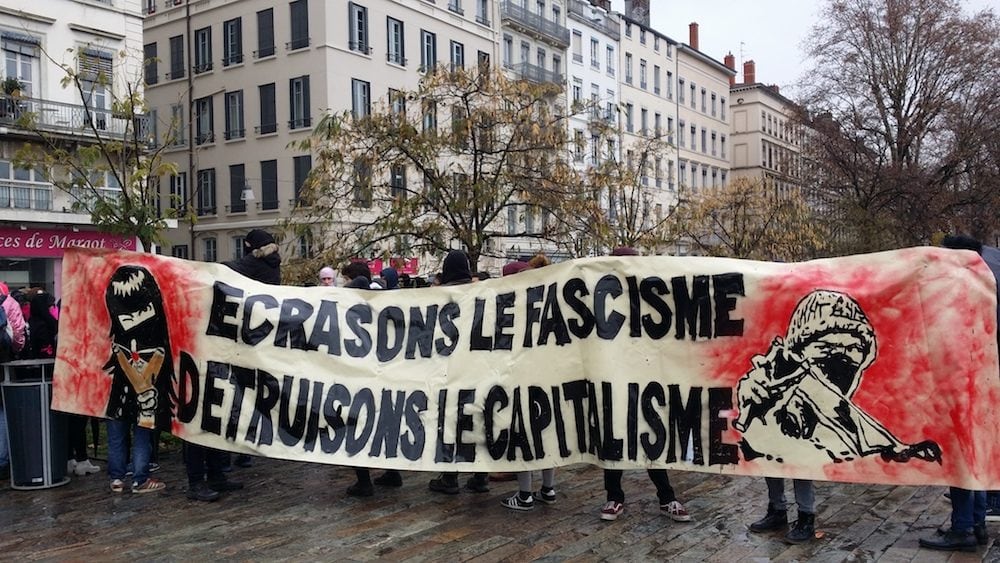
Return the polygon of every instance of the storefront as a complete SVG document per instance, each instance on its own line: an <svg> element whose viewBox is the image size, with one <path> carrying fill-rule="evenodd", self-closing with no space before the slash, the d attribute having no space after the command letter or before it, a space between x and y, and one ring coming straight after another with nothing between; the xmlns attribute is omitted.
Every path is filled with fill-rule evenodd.
<svg viewBox="0 0 1000 563"><path fill-rule="evenodd" d="M71 247L102 248L120 250L136 250L140 247L136 238L103 233L82 227L62 228L43 228L24 225L16 226L0 226L0 279L12 289L31 287L40 287L53 293L57 299L61 296L62 257L65 249Z"/></svg>

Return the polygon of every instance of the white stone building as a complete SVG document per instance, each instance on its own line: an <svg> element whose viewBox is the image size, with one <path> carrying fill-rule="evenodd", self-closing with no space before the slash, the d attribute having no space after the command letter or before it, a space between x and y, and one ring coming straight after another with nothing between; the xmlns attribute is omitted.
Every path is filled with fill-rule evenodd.
<svg viewBox="0 0 1000 563"><path fill-rule="evenodd" d="M71 212L72 197L53 186L40 171L14 166L15 153L27 143L39 143L38 132L55 141L70 143L92 143L99 137L119 140L130 123L111 112L112 97L122 95L128 85L135 86L142 73L142 15L139 0L37 0L30 2L8 2L0 6L0 48L3 61L3 77L8 88L0 93L0 277L12 288L30 285L44 287L60 296L62 252L69 245L136 248L137 240L96 232L88 215ZM91 180L111 198L120 190L111 174L104 174ZM62 86L66 73L61 64L71 67L83 77L83 95L73 86ZM22 116L30 116L32 125L25 128ZM96 79L99 74L109 81Z"/></svg>

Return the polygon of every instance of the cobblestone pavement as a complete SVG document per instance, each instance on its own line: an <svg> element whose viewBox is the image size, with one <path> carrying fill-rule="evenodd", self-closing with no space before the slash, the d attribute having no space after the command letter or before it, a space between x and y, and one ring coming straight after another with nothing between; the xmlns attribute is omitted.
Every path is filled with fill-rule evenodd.
<svg viewBox="0 0 1000 563"><path fill-rule="evenodd" d="M624 484L627 497L625 513L615 522L602 522L597 515L604 499L601 469L579 465L557 471L557 503L527 512L511 512L498 502L516 489L516 482L493 482L489 493L446 496L427 491L428 473L405 472L403 488L377 488L374 498L356 499L343 494L355 477L352 469L256 458L253 468L235 470L230 477L246 482L246 490L230 493L214 504L188 501L182 463L176 451L162 457L163 469L157 476L169 484L165 492L141 495L110 493L104 474L75 478L70 484L49 490L17 491L5 484L0 493L0 561L211 561L215 560L266 561L522 561L540 559L548 561L876 561L891 562L1000 561L1000 547L993 542L1000 526L990 523L991 545L969 554L941 553L918 548L917 540L947 520L949 505L940 487L904 487L817 483L818 539L805 545L789 546L779 536L750 534L745 525L763 514L767 497L762 479L671 471L671 478L678 496L694 517L692 523L675 523L659 511L653 488L643 471L626 471Z"/></svg>

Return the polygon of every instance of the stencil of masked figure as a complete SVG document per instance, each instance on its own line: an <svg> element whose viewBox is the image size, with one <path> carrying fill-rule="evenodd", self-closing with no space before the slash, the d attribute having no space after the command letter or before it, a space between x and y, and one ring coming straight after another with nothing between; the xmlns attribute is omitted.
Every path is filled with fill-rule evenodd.
<svg viewBox="0 0 1000 563"><path fill-rule="evenodd" d="M173 394L173 368L166 320L161 292L150 272L140 266L122 266L114 273L106 290L106 303L111 321L110 336L112 343L110 356L103 369L112 377L111 391L106 410L106 417L136 424L142 427L170 430L171 412L171 398Z"/></svg>
<svg viewBox="0 0 1000 563"><path fill-rule="evenodd" d="M862 373L875 361L877 350L874 330L859 304L848 295L834 291L815 290L799 301L791 317L786 338L776 337L765 355L756 355L751 360L752 368L740 381L737 388L739 415L733 426L743 433L742 448L747 459L763 456L780 461L809 459L821 451L832 461L846 461L879 453L887 461L906 462L913 458L941 462L941 448L931 440L908 445L850 400L861 383Z"/></svg>

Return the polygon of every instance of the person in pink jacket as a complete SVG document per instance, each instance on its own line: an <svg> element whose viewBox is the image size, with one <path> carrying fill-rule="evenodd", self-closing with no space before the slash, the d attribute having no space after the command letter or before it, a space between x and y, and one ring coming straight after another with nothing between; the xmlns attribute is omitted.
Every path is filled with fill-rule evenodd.
<svg viewBox="0 0 1000 563"><path fill-rule="evenodd" d="M12 333L13 351L16 354L22 350L25 344L26 340L25 320L22 313L21 307L17 300L10 296L10 292L8 287L4 282L0 281L0 296L2 296L2 306L8 319L8 325L11 329Z"/></svg>

